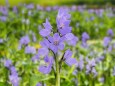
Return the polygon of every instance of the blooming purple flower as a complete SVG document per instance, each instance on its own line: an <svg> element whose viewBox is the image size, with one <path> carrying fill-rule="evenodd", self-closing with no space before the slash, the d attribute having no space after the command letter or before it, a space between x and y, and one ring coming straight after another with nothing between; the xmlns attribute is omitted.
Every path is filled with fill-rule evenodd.
<svg viewBox="0 0 115 86"><path fill-rule="evenodd" d="M33 9L34 7L34 5L32 4L30 4L25 7L28 9Z"/></svg>
<svg viewBox="0 0 115 86"><path fill-rule="evenodd" d="M82 35L82 41L86 42L90 37L89 36L85 31Z"/></svg>
<svg viewBox="0 0 115 86"><path fill-rule="evenodd" d="M3 43L4 41L4 40L0 38L0 43Z"/></svg>
<svg viewBox="0 0 115 86"><path fill-rule="evenodd" d="M71 66L77 63L76 59L75 58L71 58L72 56L72 51L68 50L66 50L64 56L65 63L70 66Z"/></svg>
<svg viewBox="0 0 115 86"><path fill-rule="evenodd" d="M13 86L19 86L20 77L19 79L18 74L14 66L12 66L12 61L10 60L6 60L4 64L6 68L7 67L10 71L9 79Z"/></svg>
<svg viewBox="0 0 115 86"><path fill-rule="evenodd" d="M107 33L109 36L113 37L114 34L112 29L109 29L107 32Z"/></svg>
<svg viewBox="0 0 115 86"><path fill-rule="evenodd" d="M108 48L108 52L111 52L113 48L112 45L109 45Z"/></svg>
<svg viewBox="0 0 115 86"><path fill-rule="evenodd" d="M73 65L77 65L77 60L74 58L72 58L72 51L68 50L66 50L63 57L61 58L63 59L53 60L53 57L50 57L48 56L50 51L53 52L54 58L59 58L57 57L59 50L63 50L65 46L64 43L67 42L69 46L70 45L75 46L78 40L78 38L71 33L71 29L73 29L68 25L70 24L70 20L69 20L71 16L68 12L68 10L62 9L63 8L59 9L59 11L56 19L57 25L57 29L55 33L51 30L53 30L52 27L49 22L47 18L45 23L43 23L44 29L41 29L40 27L40 32L39 32L42 37L44 38L40 43L42 47L42 48L39 49L38 52L39 57L45 57L44 59L45 65L43 65L39 66L38 70L43 73L46 74L50 73L52 69L53 61L55 61L55 63L60 62L60 66L58 63L59 66L59 68L62 63L63 60L67 65L71 66ZM36 57L31 58L34 60L36 60ZM55 71L55 68L54 69Z"/></svg>
<svg viewBox="0 0 115 86"><path fill-rule="evenodd" d="M4 22L8 19L7 18L6 16L0 16L0 20Z"/></svg>
<svg viewBox="0 0 115 86"><path fill-rule="evenodd" d="M36 49L35 48L31 46L27 46L25 49L25 53L28 54L35 54L36 53Z"/></svg>
<svg viewBox="0 0 115 86"><path fill-rule="evenodd" d="M105 81L104 77L100 77L102 78L99 78L99 82L104 83L104 79Z"/></svg>
<svg viewBox="0 0 115 86"><path fill-rule="evenodd" d="M18 74L15 67L13 66L12 65L9 69L11 73L11 74L18 75Z"/></svg>
<svg viewBox="0 0 115 86"><path fill-rule="evenodd" d="M80 56L80 59L78 63L78 67L81 71L84 67L84 61L82 56Z"/></svg>
<svg viewBox="0 0 115 86"><path fill-rule="evenodd" d="M47 18L45 23L43 23L44 28L47 29L52 30L52 27L49 21L48 20Z"/></svg>
<svg viewBox="0 0 115 86"><path fill-rule="evenodd" d="M100 62L106 57L102 56L99 56L101 57L98 57L94 60L98 63Z"/></svg>
<svg viewBox="0 0 115 86"><path fill-rule="evenodd" d="M49 48L50 44L50 40L49 42L48 40L44 38L44 40L40 42L41 46L48 48Z"/></svg>
<svg viewBox="0 0 115 86"><path fill-rule="evenodd" d="M30 41L29 37L28 36L28 35L24 36L20 39L19 49L21 49L22 45L28 45L28 44Z"/></svg>
<svg viewBox="0 0 115 86"><path fill-rule="evenodd" d="M11 64L12 66L12 61L10 60L5 60L4 65L5 67L10 68Z"/></svg>
<svg viewBox="0 0 115 86"><path fill-rule="evenodd" d="M77 75L78 71L79 70L75 69L72 74L75 75Z"/></svg>
<svg viewBox="0 0 115 86"><path fill-rule="evenodd" d="M111 38L109 37L104 37L103 42L103 46L106 47L108 46L111 40Z"/></svg>
<svg viewBox="0 0 115 86"><path fill-rule="evenodd" d="M95 68L93 67L91 71L94 75L95 78L98 74Z"/></svg>
<svg viewBox="0 0 115 86"><path fill-rule="evenodd" d="M88 65L87 63L86 68L86 74L89 74L91 71L94 75L94 77L97 76L97 73L94 67L96 66L96 62L95 59L90 60L87 58Z"/></svg>
<svg viewBox="0 0 115 86"><path fill-rule="evenodd" d="M75 46L78 41L78 38L71 33L69 33L65 35L66 40L69 45Z"/></svg>
<svg viewBox="0 0 115 86"><path fill-rule="evenodd" d="M40 66L38 70L43 73L46 74L50 73L52 68L53 62L53 57L49 57L47 55L44 59L44 60L46 64L46 66L42 65Z"/></svg>
<svg viewBox="0 0 115 86"><path fill-rule="evenodd" d="M36 83L38 84L35 86L46 86L46 84L41 83L43 84L39 83Z"/></svg>
<svg viewBox="0 0 115 86"><path fill-rule="evenodd" d="M38 50L38 54L39 56L43 56L43 57L47 55L48 55L49 51L48 48L44 47L43 47Z"/></svg>
<svg viewBox="0 0 115 86"><path fill-rule="evenodd" d="M17 7L15 5L13 8L13 12L17 13L18 11Z"/></svg>
<svg viewBox="0 0 115 86"><path fill-rule="evenodd" d="M58 50L63 50L64 48L63 37L60 37L59 33L55 33L53 37L49 36L51 37L48 37L48 39L50 42L50 49L55 53L57 53Z"/></svg>
<svg viewBox="0 0 115 86"><path fill-rule="evenodd" d="M82 46L85 47L87 46L87 43L86 43L89 38L90 38L88 34L85 32L82 34Z"/></svg>
<svg viewBox="0 0 115 86"><path fill-rule="evenodd" d="M42 84L41 83L37 83L37 85L35 86L42 86Z"/></svg>
<svg viewBox="0 0 115 86"><path fill-rule="evenodd" d="M45 23L43 23L44 29L41 29L39 33L40 33L41 36L46 37L50 35L52 28L52 27L49 22L47 18Z"/></svg>
<svg viewBox="0 0 115 86"><path fill-rule="evenodd" d="M17 75L13 74L12 73L9 77L10 82L14 85L12 86L19 86L19 83L20 79Z"/></svg>
<svg viewBox="0 0 115 86"><path fill-rule="evenodd" d="M58 30L62 35L64 35L71 32L72 28L69 26L70 22L70 20L69 20L71 16L68 12L68 10L63 9L62 7L60 10L59 8L58 14L56 19Z"/></svg>
<svg viewBox="0 0 115 86"><path fill-rule="evenodd" d="M39 60L39 54L37 54L33 56L31 60L34 62L37 62L35 61Z"/></svg>

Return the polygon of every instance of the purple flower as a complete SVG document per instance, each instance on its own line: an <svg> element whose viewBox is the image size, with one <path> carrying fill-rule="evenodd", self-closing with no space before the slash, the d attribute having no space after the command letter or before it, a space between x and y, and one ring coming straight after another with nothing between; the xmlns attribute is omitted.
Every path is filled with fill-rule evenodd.
<svg viewBox="0 0 115 86"><path fill-rule="evenodd" d="M52 28L52 27L49 22L47 18L45 23L43 23L44 27L44 29L41 29L39 33L40 33L41 36L46 37L50 35Z"/></svg>
<svg viewBox="0 0 115 86"><path fill-rule="evenodd" d="M41 47L38 51L38 55L40 56L44 56L43 57L47 55L48 55L49 51L48 48L44 47L42 49Z"/></svg>
<svg viewBox="0 0 115 86"><path fill-rule="evenodd" d="M50 49L55 53L57 53L58 50L63 50L64 48L63 37L61 37L60 38L59 33L55 33L53 37L49 36L51 37L48 37L48 39L50 42Z"/></svg>
<svg viewBox="0 0 115 86"><path fill-rule="evenodd" d="M72 51L68 50L66 50L64 56L65 63L70 66L71 66L77 63L76 59L75 58L71 58L72 56Z"/></svg>
<svg viewBox="0 0 115 86"><path fill-rule="evenodd" d="M107 33L109 36L113 37L114 34L112 29L109 29L107 32Z"/></svg>
<svg viewBox="0 0 115 86"><path fill-rule="evenodd" d="M75 69L72 74L75 75L79 72L77 71L79 70Z"/></svg>
<svg viewBox="0 0 115 86"><path fill-rule="evenodd" d="M19 83L20 79L17 75L13 74L12 73L9 77L10 82L14 85L12 86L19 86Z"/></svg>
<svg viewBox="0 0 115 86"><path fill-rule="evenodd" d="M91 71L94 75L95 77L97 75L97 73L94 67L96 66L96 62L95 59L90 60L87 58L88 65L87 63L86 68L86 74L89 74Z"/></svg>
<svg viewBox="0 0 115 86"><path fill-rule="evenodd" d="M46 86L46 84L37 83L37 85L35 86Z"/></svg>
<svg viewBox="0 0 115 86"><path fill-rule="evenodd" d="M7 18L6 16L0 16L0 20L4 22L8 19Z"/></svg>
<svg viewBox="0 0 115 86"><path fill-rule="evenodd" d="M82 34L82 41L85 42L90 38L88 34L85 32Z"/></svg>
<svg viewBox="0 0 115 86"><path fill-rule="evenodd" d="M68 12L67 8L66 10L62 8L60 10L59 8L58 14L56 19L58 30L62 35L64 35L71 32L72 28L69 26L70 22L70 20L69 20L71 16Z"/></svg>
<svg viewBox="0 0 115 86"><path fill-rule="evenodd" d="M111 40L111 38L109 37L104 37L103 42L103 46L106 47L108 46Z"/></svg>
<svg viewBox="0 0 115 86"><path fill-rule="evenodd" d="M80 56L80 59L78 63L78 67L81 71L84 67L84 63L83 58L84 57Z"/></svg>
<svg viewBox="0 0 115 86"><path fill-rule="evenodd" d="M52 30L52 27L49 21L48 20L47 18L45 23L43 23L44 28L47 29Z"/></svg>
<svg viewBox="0 0 115 86"><path fill-rule="evenodd" d="M0 43L3 43L4 41L4 40L0 38Z"/></svg>
<svg viewBox="0 0 115 86"><path fill-rule="evenodd" d="M11 64L12 66L12 61L10 60L5 60L4 65L5 67L10 68Z"/></svg>
<svg viewBox="0 0 115 86"><path fill-rule="evenodd" d="M108 48L108 52L111 52L113 48L112 45L109 45Z"/></svg>
<svg viewBox="0 0 115 86"><path fill-rule="evenodd" d="M48 48L49 48L50 44L50 40L49 42L48 40L44 38L44 40L40 42L41 46Z"/></svg>
<svg viewBox="0 0 115 86"><path fill-rule="evenodd" d="M42 86L42 84L41 83L37 83L37 85L35 86Z"/></svg>
<svg viewBox="0 0 115 86"><path fill-rule="evenodd" d="M19 80L20 80L18 76L18 74L15 67L13 66L12 65L12 61L10 60L5 60L4 64L5 68L6 66L10 71L9 79L13 86L19 86Z"/></svg>
<svg viewBox="0 0 115 86"><path fill-rule="evenodd" d="M19 75L18 74L15 67L13 66L12 65L9 69L11 73L11 74L15 75Z"/></svg>
<svg viewBox="0 0 115 86"><path fill-rule="evenodd" d="M20 48L21 50L22 45L28 45L28 44L30 41L29 37L28 36L28 35L24 36L20 39L19 49Z"/></svg>
<svg viewBox="0 0 115 86"><path fill-rule="evenodd" d="M35 8L34 7L34 5L32 4L30 4L26 6L26 8L31 9Z"/></svg>
<svg viewBox="0 0 115 86"><path fill-rule="evenodd" d="M104 79L105 81L104 77L100 77L102 78L99 78L99 82L104 83Z"/></svg>
<svg viewBox="0 0 115 86"><path fill-rule="evenodd" d="M96 60L97 63L101 62L105 57L103 56L99 56L101 57L97 57Z"/></svg>
<svg viewBox="0 0 115 86"><path fill-rule="evenodd" d="M18 11L17 7L15 5L13 8L13 12L17 13Z"/></svg>
<svg viewBox="0 0 115 86"><path fill-rule="evenodd" d="M91 72L95 75L94 76L95 78L98 74L95 68L93 67Z"/></svg>
<svg viewBox="0 0 115 86"><path fill-rule="evenodd" d="M25 49L25 53L28 54L35 54L36 53L36 49L35 48L31 46L27 46Z"/></svg>
<svg viewBox="0 0 115 86"><path fill-rule="evenodd" d="M48 29L42 29L40 32L40 34L41 36L46 37L50 35L51 31Z"/></svg>
<svg viewBox="0 0 115 86"><path fill-rule="evenodd" d="M43 73L46 74L50 73L52 68L53 62L53 57L49 57L47 55L44 59L44 60L46 64L46 66L42 65L40 66L38 70Z"/></svg>
<svg viewBox="0 0 115 86"><path fill-rule="evenodd" d="M69 45L75 46L78 41L78 38L71 33L69 33L65 35L66 40Z"/></svg>
<svg viewBox="0 0 115 86"><path fill-rule="evenodd" d="M82 34L82 45L83 47L87 47L87 43L86 43L89 38L90 38L88 34L85 32Z"/></svg>
<svg viewBox="0 0 115 86"><path fill-rule="evenodd" d="M32 61L35 62L38 60L39 60L39 54L37 54L32 57Z"/></svg>

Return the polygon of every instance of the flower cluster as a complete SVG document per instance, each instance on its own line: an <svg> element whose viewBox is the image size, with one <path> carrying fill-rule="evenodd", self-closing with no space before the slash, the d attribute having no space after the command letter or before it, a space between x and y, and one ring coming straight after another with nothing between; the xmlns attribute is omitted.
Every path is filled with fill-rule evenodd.
<svg viewBox="0 0 115 86"><path fill-rule="evenodd" d="M72 31L72 27L68 26L70 25L70 19L71 15L68 13L69 11L62 8L60 10L59 8L58 14L56 19L57 25L57 26L56 32L53 30L51 25L49 21L48 20L47 18L45 23L43 23L44 29L41 29L39 33L40 33L40 34L43 38L43 39L40 43L42 47L42 48L39 49L38 52L39 57L42 57L40 56L44 57L44 59L45 65L41 65L39 68L39 71L45 74L51 73L50 72L52 68L53 62L54 64L55 57L53 56L49 56L50 54L48 53L53 52L54 55L58 55L58 52L64 50L65 44L67 43L68 45L75 46L78 40L78 39L73 33L72 35L71 29ZM65 62L67 65L71 66L76 63L76 59L74 58L72 58L72 51L68 49L69 50L66 50L63 56L60 60ZM56 58L58 58L57 56Z"/></svg>
<svg viewBox="0 0 115 86"><path fill-rule="evenodd" d="M10 71L9 79L13 86L19 86L19 85L20 77L19 79L18 74L15 68L12 64L12 61L10 60L5 60L4 64L5 68L6 66Z"/></svg>
<svg viewBox="0 0 115 86"><path fill-rule="evenodd" d="M25 53L28 54L35 54L36 52L36 48L32 46L29 45L30 39L28 35L24 36L20 39L20 42L18 47L19 51L24 45L25 47ZM36 37L34 33L32 33L33 41L37 40L36 39Z"/></svg>
<svg viewBox="0 0 115 86"><path fill-rule="evenodd" d="M113 29L109 29L107 32L107 35L109 36L104 37L103 42L104 49L105 48L107 48L108 52L111 52L114 45L111 44L112 38L114 35L113 31L111 30Z"/></svg>

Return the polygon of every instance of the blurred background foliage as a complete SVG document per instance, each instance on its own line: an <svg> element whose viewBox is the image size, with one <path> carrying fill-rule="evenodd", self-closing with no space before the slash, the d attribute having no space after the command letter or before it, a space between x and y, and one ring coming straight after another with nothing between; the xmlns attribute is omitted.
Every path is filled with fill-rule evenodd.
<svg viewBox="0 0 115 86"><path fill-rule="evenodd" d="M44 5L44 6L51 5L51 6L54 5L52 6L57 5L85 5L83 4L92 5L90 6L94 5L94 7L97 6L107 5L111 5L114 6L115 2L115 0L9 0L10 7L11 6L18 5L20 3L28 3L26 4L30 3ZM0 0L0 5L5 5L5 1L7 0Z"/></svg>

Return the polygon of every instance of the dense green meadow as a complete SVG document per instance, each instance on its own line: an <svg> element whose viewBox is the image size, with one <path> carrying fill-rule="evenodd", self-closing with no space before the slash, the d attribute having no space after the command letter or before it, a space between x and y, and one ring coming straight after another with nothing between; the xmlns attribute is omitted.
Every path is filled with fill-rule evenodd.
<svg viewBox="0 0 115 86"><path fill-rule="evenodd" d="M65 44L65 50L64 50L60 51L59 52L58 59L59 57L61 61L61 58L66 50L69 49L73 52L72 58L75 58L77 62L76 64L77 65L69 66L63 62L61 66L62 66L60 71L60 86L115 86L115 31L115 8L107 7L100 9L102 8L92 9L88 9L86 5L80 6L47 6L33 5L34 4L25 5L21 4L16 7L11 7L9 8L0 6L0 86L55 86L55 73L53 70L48 74L44 74L38 69L41 64L43 64L47 65L43 60L43 58L36 59L32 59L36 54L42 46L40 43L44 38L40 35L40 30L44 28L43 22L44 23L45 23L47 18L52 26L52 30L53 29L55 33L57 31L56 16L57 18L59 8L63 7L65 9L69 9L69 14L71 14L71 19L70 17L71 22L70 25L72 28L72 33L76 36L78 37L78 41L74 47ZM13 78L14 79L10 78L11 73L9 69L6 65L7 64L6 60L8 60L8 59L12 61L11 65L15 67L16 71L18 74L19 80L17 80L17 77ZM29 38L29 43L25 45L24 44L20 50L20 41L23 36L28 36ZM36 53L26 53L26 52L25 48L28 46L32 46L36 49ZM13 85L12 82L16 82L19 81L19 85ZM84 37L83 34L84 32L88 34ZM83 39L86 39L84 47L84 43ZM110 38L110 40L106 39L106 37ZM35 85L39 83L43 85ZM88 68L90 68L90 71L88 71ZM111 31L109 33L109 30L113 30ZM55 66L54 69L55 71Z"/></svg>

